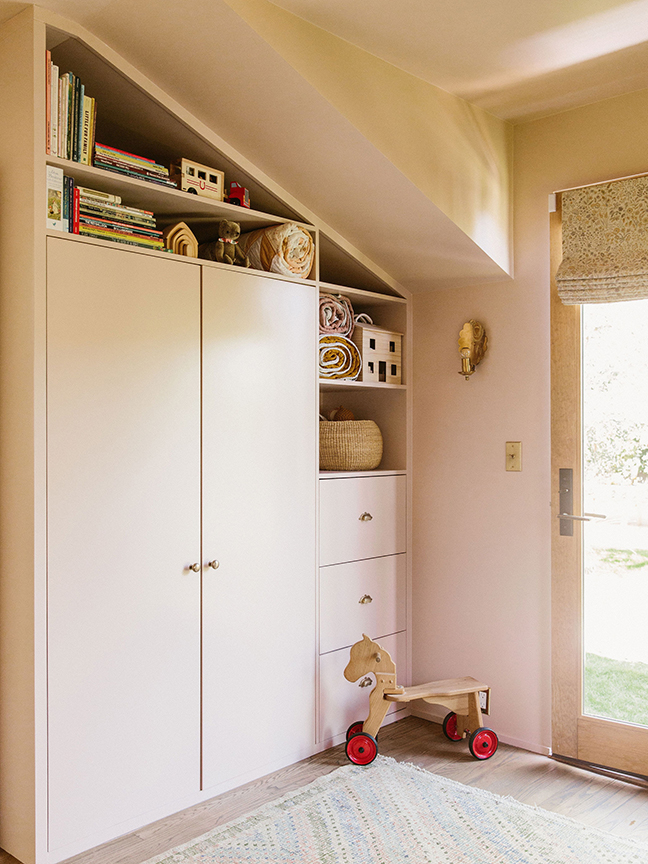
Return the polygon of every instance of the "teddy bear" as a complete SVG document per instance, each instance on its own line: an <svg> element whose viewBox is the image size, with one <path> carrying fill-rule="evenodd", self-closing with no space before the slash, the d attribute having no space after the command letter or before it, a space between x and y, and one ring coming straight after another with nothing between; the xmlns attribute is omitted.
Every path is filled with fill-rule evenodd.
<svg viewBox="0 0 648 864"><path fill-rule="evenodd" d="M248 268L250 267L250 260L237 245L240 234L240 227L238 223L227 220L221 220L218 225L218 239L200 245L198 251L198 257L205 259Z"/></svg>

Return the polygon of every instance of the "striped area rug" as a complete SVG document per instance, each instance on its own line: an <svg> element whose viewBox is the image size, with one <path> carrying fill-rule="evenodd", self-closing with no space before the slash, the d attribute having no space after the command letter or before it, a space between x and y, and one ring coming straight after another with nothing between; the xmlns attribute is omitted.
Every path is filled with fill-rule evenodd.
<svg viewBox="0 0 648 864"><path fill-rule="evenodd" d="M648 844L641 844L587 827L570 819L446 779L411 765L380 756L368 767L345 766L235 821L214 830L174 850L149 860L146 864L331 864L648 864Z"/></svg>

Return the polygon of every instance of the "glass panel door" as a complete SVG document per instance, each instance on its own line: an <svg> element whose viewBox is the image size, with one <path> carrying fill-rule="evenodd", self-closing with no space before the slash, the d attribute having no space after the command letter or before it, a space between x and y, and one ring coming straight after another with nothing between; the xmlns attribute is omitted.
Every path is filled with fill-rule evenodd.
<svg viewBox="0 0 648 864"><path fill-rule="evenodd" d="M585 518L583 533L583 715L648 727L648 375L646 364L648 337L648 300L592 305L582 307L583 455L583 511Z"/></svg>

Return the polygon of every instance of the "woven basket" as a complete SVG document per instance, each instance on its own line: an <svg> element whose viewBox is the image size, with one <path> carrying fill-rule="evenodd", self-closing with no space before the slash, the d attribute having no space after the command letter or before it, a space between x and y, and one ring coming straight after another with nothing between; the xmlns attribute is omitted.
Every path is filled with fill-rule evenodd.
<svg viewBox="0 0 648 864"><path fill-rule="evenodd" d="M383 443L381 432L375 422L368 420L352 421L320 421L319 426L320 470L345 471L372 470L378 467L382 459Z"/></svg>

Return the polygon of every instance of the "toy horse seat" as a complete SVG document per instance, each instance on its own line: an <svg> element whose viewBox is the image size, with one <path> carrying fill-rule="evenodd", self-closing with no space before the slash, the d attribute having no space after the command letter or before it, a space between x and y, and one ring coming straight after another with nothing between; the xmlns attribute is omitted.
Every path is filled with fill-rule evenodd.
<svg viewBox="0 0 648 864"><path fill-rule="evenodd" d="M389 653L365 634L362 639L350 648L350 660L344 672L345 678L352 683L370 672L375 674L376 684L369 697L369 713L366 721L355 721L347 731L346 755L353 763L366 766L374 760L378 752L376 737L391 702L408 702L419 699L444 706L450 710L443 722L443 732L450 741L459 741L469 735L469 750L476 759L483 760L490 758L498 748L498 737L494 731L483 726L482 712L488 714L490 706L490 686L471 677L446 679L409 687L398 686L396 682L396 666ZM485 693L486 705L482 710L479 693Z"/></svg>

